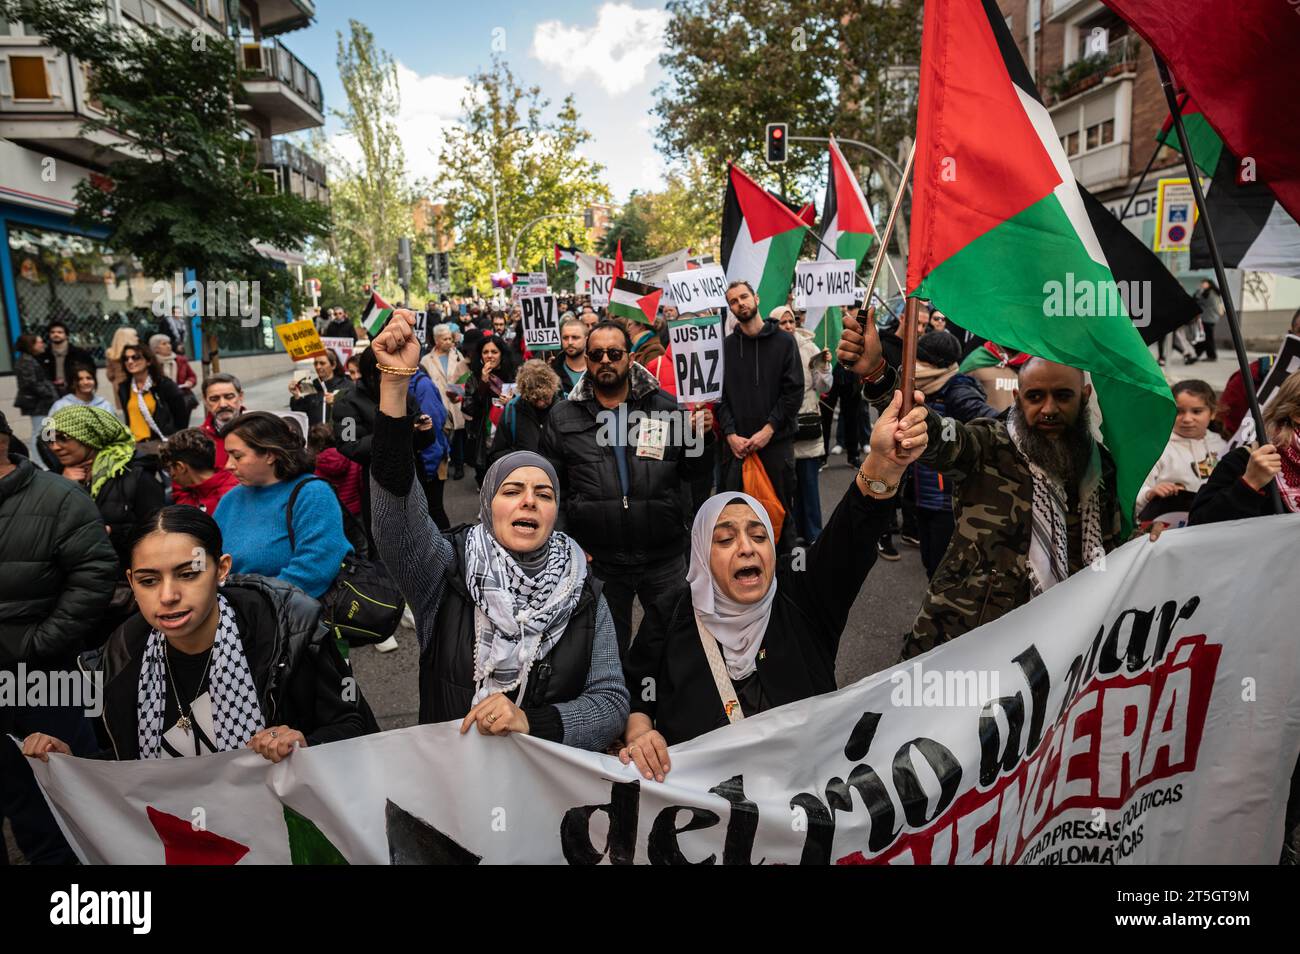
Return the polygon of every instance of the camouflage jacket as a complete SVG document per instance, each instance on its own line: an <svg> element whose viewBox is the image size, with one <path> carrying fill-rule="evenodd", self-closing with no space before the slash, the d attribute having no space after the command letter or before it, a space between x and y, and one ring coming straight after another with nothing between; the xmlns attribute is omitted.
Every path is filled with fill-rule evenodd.
<svg viewBox="0 0 1300 954"><path fill-rule="evenodd" d="M963 424L930 411L928 448L920 460L950 480L956 527L942 561L934 575L911 633L904 638L902 658L910 658L1000 617L1028 601L1031 594L1028 561L1031 534L1033 489L1031 473L1001 420L979 419ZM1116 472L1110 453L1102 446L1101 534L1107 552L1123 543L1121 509L1115 494ZM893 389L892 376L865 396L878 407L887 403ZM1067 517L1073 533L1079 522L1077 505ZM1082 557L1071 550L1071 566Z"/></svg>

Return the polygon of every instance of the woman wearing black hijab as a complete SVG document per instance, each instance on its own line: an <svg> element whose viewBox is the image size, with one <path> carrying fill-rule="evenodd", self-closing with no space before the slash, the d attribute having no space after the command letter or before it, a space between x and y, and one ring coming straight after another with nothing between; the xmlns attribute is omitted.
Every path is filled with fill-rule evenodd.
<svg viewBox="0 0 1300 954"><path fill-rule="evenodd" d="M409 324L414 315L400 310L371 345L382 376L379 407L374 423L371 492L378 549L413 611L419 644L420 723L460 720L462 733L476 725L482 734L523 733L593 751L604 751L623 729L629 709L612 618L579 546L565 534L554 531L559 505L559 482L550 463L533 452L515 452L499 459L483 476L479 524L442 533L434 526L416 479L408 447L413 423L405 403L408 376L419 366L419 344Z"/></svg>

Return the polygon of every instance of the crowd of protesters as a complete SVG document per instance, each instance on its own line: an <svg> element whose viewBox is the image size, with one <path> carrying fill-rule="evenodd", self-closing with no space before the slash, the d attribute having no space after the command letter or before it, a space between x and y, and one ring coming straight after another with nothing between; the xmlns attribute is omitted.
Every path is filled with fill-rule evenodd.
<svg viewBox="0 0 1300 954"><path fill-rule="evenodd" d="M1115 464L1092 428L1091 387L1083 372L982 342L936 311L917 329L914 410L902 414L899 323L858 303L843 310L843 336L832 354L784 301L768 308L747 282L730 283L721 399L689 408L678 405L664 309L653 324L609 318L577 296L562 300L558 350L531 350L516 307L481 300L428 302L422 341L404 309L372 335L341 308L326 308L317 321L321 337L348 340L348 355L327 348L289 383L289 413L246 408L239 378L216 372L199 381L187 358L186 324L172 317L147 342L121 328L104 353L113 402L98 395L98 368L59 322L15 342L16 409L31 419L29 446L0 418L0 668L97 668L108 682L106 705L97 721L62 706L0 708L0 730L18 736L33 759L60 753L123 760L192 756L246 746L277 762L295 749L379 730L362 694L343 692L349 643L331 623L327 596L347 561L363 559L400 591L418 647L419 718L494 735L518 732L613 755L661 782L671 770L668 747L767 709L836 689L836 658L851 608L877 559L899 560L894 538L916 546L929 583L913 626L898 646L906 659L1009 613L1125 541L1125 525L1158 535L1164 528L1272 514L1272 484L1289 512L1300 512L1300 373L1287 378L1265 410L1261 440L1228 449L1247 411L1239 374L1220 393L1196 378L1171 386L1178 414L1167 446L1127 515L1115 495ZM72 860L17 749L0 745L0 811L30 862ZM453 527L445 506L446 483L464 480L468 466L478 492L478 521ZM821 471L840 453L855 473L823 517ZM1206 325L1217 307L1211 291L1201 293ZM1264 360L1249 368L1258 385L1269 369ZM269 688L266 669L287 667ZM395 648L391 631L370 642Z"/></svg>

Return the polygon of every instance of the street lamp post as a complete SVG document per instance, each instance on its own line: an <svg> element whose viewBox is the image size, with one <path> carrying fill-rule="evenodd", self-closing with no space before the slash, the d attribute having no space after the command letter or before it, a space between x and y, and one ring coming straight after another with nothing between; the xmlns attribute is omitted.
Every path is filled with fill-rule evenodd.
<svg viewBox="0 0 1300 954"><path fill-rule="evenodd" d="M855 146L868 150L887 163L900 176L900 182L904 182L907 192L911 194L911 184L904 181L904 170L897 163L881 150L867 143L851 139L838 138L834 139L837 143ZM789 136L787 140L794 141L815 142L826 143L831 140L827 137Z"/></svg>
<svg viewBox="0 0 1300 954"><path fill-rule="evenodd" d="M527 223L514 238L511 244L509 260L512 269L517 267L517 248L524 235L535 225L542 221L557 218L580 217L584 214L580 211L568 213L551 213L536 217Z"/></svg>

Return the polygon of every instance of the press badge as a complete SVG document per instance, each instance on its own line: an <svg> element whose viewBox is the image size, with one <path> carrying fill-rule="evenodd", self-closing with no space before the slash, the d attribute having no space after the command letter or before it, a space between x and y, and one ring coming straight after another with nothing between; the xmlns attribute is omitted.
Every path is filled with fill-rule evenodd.
<svg viewBox="0 0 1300 954"><path fill-rule="evenodd" d="M666 421L642 418L639 424L636 440L637 447L636 457L663 460L667 442L668 430L668 425Z"/></svg>

